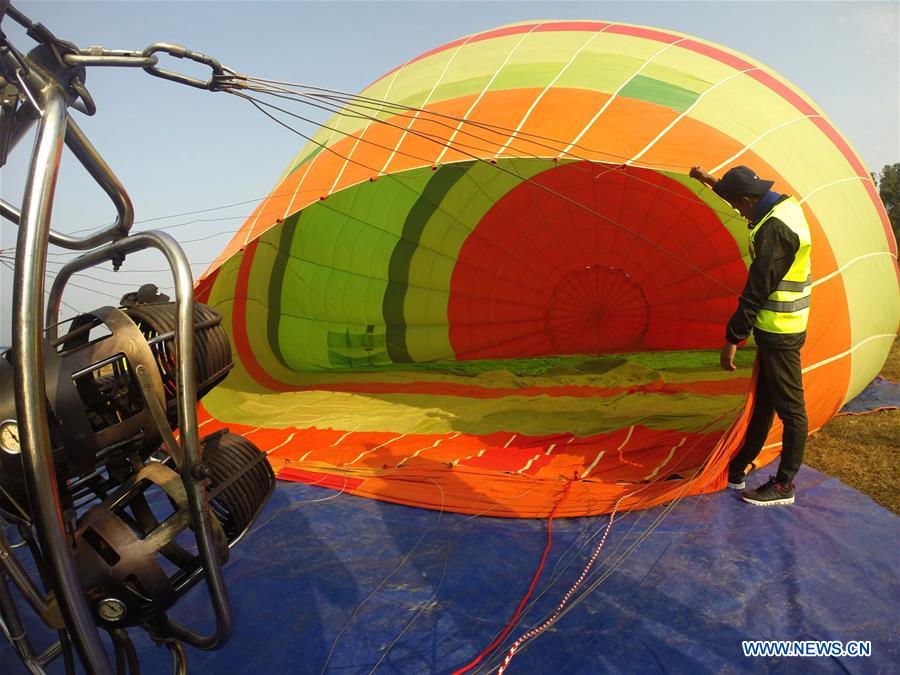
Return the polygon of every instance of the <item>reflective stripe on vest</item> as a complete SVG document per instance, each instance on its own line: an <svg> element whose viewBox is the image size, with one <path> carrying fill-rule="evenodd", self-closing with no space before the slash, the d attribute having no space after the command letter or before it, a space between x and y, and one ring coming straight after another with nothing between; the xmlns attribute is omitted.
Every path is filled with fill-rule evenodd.
<svg viewBox="0 0 900 675"><path fill-rule="evenodd" d="M783 280L777 285L775 290L782 291L802 292L803 291L812 284L812 278L810 274L805 281L801 282L787 281Z"/></svg>
<svg viewBox="0 0 900 675"><path fill-rule="evenodd" d="M811 296L807 296L798 300L785 302L781 301L766 300L762 307L765 309L780 313L790 313L810 307Z"/></svg>
<svg viewBox="0 0 900 675"><path fill-rule="evenodd" d="M809 227L799 203L793 196L776 204L769 213L764 216L751 231L749 247L751 258L755 259L755 237L760 228L769 218L776 217L798 236L800 245L791 267L764 303L755 320L754 326L768 332L785 334L804 332L807 326L811 294L811 268L810 263L811 241Z"/></svg>

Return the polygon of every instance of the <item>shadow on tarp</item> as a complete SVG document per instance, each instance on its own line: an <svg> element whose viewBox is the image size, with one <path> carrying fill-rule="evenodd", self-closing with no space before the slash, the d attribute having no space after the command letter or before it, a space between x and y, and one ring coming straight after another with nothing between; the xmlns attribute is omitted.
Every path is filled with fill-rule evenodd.
<svg viewBox="0 0 900 675"><path fill-rule="evenodd" d="M798 502L794 507L765 509L742 504L734 491L687 498L677 505L619 567L549 630L517 654L508 673L667 672L671 673L774 672L890 672L900 658L897 642L900 589L900 520L860 493L807 467L798 475ZM191 674L357 673L447 673L471 660L503 629L526 590L546 542L546 522L463 516L377 502L302 484L280 484L254 529L235 550L226 571L236 616L234 638L221 652L189 651ZM552 612L584 566L608 519L604 517L558 519L553 526L553 546L531 606L504 646ZM871 658L744 658L741 640L871 640ZM656 521L664 506L623 515L614 525L589 586ZM169 672L168 653L133 630L145 673ZM195 625L208 614L204 587L194 589L174 610L175 617ZM3 673L22 672L5 642L0 649ZM765 478L758 474L750 479L751 486ZM49 672L63 672L59 662Z"/></svg>

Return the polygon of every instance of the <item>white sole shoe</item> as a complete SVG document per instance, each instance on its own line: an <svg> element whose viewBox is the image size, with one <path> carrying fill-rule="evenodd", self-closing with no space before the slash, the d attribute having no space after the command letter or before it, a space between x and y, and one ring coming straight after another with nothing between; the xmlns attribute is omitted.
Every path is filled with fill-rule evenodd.
<svg viewBox="0 0 900 675"><path fill-rule="evenodd" d="M743 501L756 506L790 505L795 503L795 499L793 495L792 496L785 498L765 501L752 499L742 496Z"/></svg>
<svg viewBox="0 0 900 675"><path fill-rule="evenodd" d="M735 490L741 490L745 489L746 485L745 481L740 481L739 483L729 482L727 484L727 488Z"/></svg>

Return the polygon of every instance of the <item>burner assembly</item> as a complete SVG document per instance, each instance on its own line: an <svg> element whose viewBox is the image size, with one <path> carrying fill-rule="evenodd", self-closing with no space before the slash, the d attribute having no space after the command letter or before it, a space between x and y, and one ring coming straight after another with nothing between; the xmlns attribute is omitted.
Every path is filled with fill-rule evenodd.
<svg viewBox="0 0 900 675"><path fill-rule="evenodd" d="M247 532L274 489L275 477L263 453L251 442L224 429L199 440L199 461L190 463L173 432L179 429L177 372L179 365L176 345L177 307L173 301L120 308L103 307L70 320L64 333L44 342L44 366L50 443L61 511L81 584L96 625L111 630L143 625L161 637L173 628L165 613L205 575L204 561L192 547L195 522L183 476L206 493L202 513L210 524L213 558L219 566L227 562L229 549ZM25 541L34 542L29 532L32 522L15 401L14 353L9 349L0 356L0 458L0 514L18 525ZM198 399L223 380L232 367L230 344L218 312L203 304L193 304L195 378ZM40 556L39 548L32 545L32 553Z"/></svg>
<svg viewBox="0 0 900 675"><path fill-rule="evenodd" d="M38 672L60 655L69 674L76 671L73 647L86 673L137 673L141 670L127 629L138 627L169 648L176 672L187 672L185 644L202 649L219 649L231 636L232 617L222 570L231 550L249 530L274 490L275 478L265 454L249 441L224 429L200 439L196 403L225 378L233 366L230 343L217 310L193 300L193 279L187 258L175 239L162 231L129 232L135 219L131 201L121 184L68 113L67 107L92 116L97 108L84 85L86 66L137 66L158 77L213 91L225 86L225 70L214 59L162 42L136 52L94 47L82 50L30 20L4 0L0 0L0 19L18 22L39 45L26 55L16 49L0 31L0 166L31 126L36 126L36 139L21 209L0 199L0 215L18 226L13 296L12 346L0 352L0 629L30 672ZM59 322L62 293L73 274L109 261L117 270L129 255L152 247L164 255L175 281L174 301L149 283L124 296L119 307L105 306ZM118 213L114 224L80 238L50 229L50 214L63 142L111 199ZM201 580L207 586L214 622L213 632L204 635L169 619L167 612ZM213 69L208 83L156 68L159 52L201 63ZM26 604L60 639L42 653L36 652L21 615ZM81 253L55 273L44 313L43 284L49 244ZM107 631L117 664L111 666L100 630Z"/></svg>
<svg viewBox="0 0 900 675"><path fill-rule="evenodd" d="M190 525L189 504L177 470L185 460L171 431L177 428L176 392L175 303L118 308L106 307L75 317L66 333L45 345L50 437L64 517L73 532L79 576L94 602L95 617L111 625L137 625L161 614L199 578L200 560L174 541ZM187 469L206 484L219 563L226 562L228 546L246 531L273 490L275 479L262 453L250 442L226 431L201 439L201 461ZM0 417L6 420L0 427L0 509L28 518L28 505L15 412L11 352L0 358ZM200 397L221 381L232 367L229 341L221 325L221 315L205 305L194 304L196 380ZM167 515L158 518L148 501L155 487L167 496ZM161 555L178 568L171 584L155 559Z"/></svg>

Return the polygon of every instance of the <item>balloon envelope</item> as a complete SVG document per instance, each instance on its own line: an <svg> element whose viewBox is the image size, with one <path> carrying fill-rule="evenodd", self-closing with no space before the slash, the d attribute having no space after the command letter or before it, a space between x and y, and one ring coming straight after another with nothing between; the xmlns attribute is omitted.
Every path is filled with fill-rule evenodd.
<svg viewBox="0 0 900 675"><path fill-rule="evenodd" d="M747 222L687 173L696 164L719 176L733 165L747 165L801 202L813 232L813 306L802 360L811 431L820 427L879 372L896 333L900 307L895 240L867 168L815 103L786 80L746 55L689 36L659 29L594 21L520 23L462 38L412 59L367 87L319 130L200 281L197 295L224 313L236 354L236 371L204 401L204 431L227 425L267 448L280 476L419 507L503 516L546 516L562 498L561 516L645 506L724 486L724 468L742 440L751 400L753 348L742 350L735 374L718 370L718 348L748 271ZM780 425L776 422L760 462L770 461L779 451Z"/></svg>

